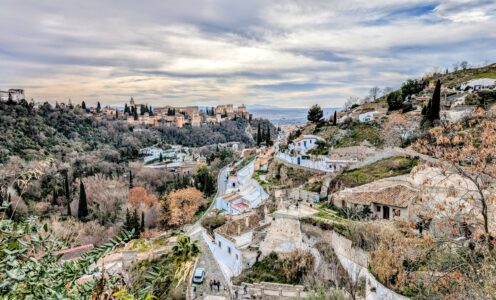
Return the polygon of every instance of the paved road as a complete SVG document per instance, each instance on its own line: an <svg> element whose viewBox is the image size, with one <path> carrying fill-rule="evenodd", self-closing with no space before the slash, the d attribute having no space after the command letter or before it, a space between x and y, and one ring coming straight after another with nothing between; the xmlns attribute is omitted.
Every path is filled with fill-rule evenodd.
<svg viewBox="0 0 496 300"><path fill-rule="evenodd" d="M202 299L206 296L224 296L228 297L229 293L229 288L227 284L219 266L213 255L201 235L201 231L192 236L192 239L198 240L202 253L197 264L197 268L200 267L206 269L206 278L203 284L196 285L195 299ZM209 281L216 280L221 282L219 291L215 286L210 289Z"/></svg>
<svg viewBox="0 0 496 300"><path fill-rule="evenodd" d="M229 292L229 289L221 270L213 255L202 237L203 228L201 222L206 215L213 209L215 208L215 199L226 192L227 184L227 176L230 170L229 166L221 169L218 175L217 182L218 183L217 192L212 203L205 213L186 233L194 240L198 240L201 250L201 254L196 267L206 268L206 278L203 284L195 285L194 299L202 299L206 296L228 296ZM216 287L212 287L211 291L209 284L210 280L216 280L221 282L220 291L217 291ZM188 284L188 290L187 295L191 295L193 294ZM188 280L191 282L192 278ZM226 291L223 290L225 286Z"/></svg>
<svg viewBox="0 0 496 300"><path fill-rule="evenodd" d="M189 228L186 234L190 236L190 237L194 235L201 230L202 230L202 226L201 223L204 217L208 215L208 214L215 206L215 199L225 193L227 188L227 174L229 173L230 169L229 167L223 167L225 168L221 169L218 175L217 180L218 187L217 188L217 192L213 199L213 200L210 206L207 210L199 220Z"/></svg>

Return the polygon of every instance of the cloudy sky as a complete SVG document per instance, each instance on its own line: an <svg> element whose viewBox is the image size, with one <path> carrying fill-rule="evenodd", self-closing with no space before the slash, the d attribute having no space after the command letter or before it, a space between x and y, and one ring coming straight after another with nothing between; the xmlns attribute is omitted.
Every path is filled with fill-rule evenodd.
<svg viewBox="0 0 496 300"><path fill-rule="evenodd" d="M462 59L477 65L496 61L496 0L457 0L435 1L413 0L331 0L285 1L189 0L174 1L162 0L133 1L123 0L0 0L0 89L25 88L28 97L38 100L85 100L90 103L121 104L130 97L155 106L164 105L235 103L304 107L317 103L326 107L340 106L349 96L365 96L372 85L397 87L407 78L418 77L436 67L445 68Z"/></svg>

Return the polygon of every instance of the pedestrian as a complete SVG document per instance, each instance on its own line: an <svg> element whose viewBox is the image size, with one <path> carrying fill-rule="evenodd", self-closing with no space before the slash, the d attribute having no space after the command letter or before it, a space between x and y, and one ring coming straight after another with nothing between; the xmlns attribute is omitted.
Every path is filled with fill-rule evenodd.
<svg viewBox="0 0 496 300"><path fill-rule="evenodd" d="M247 293L247 285L245 284L243 288L245 296Z"/></svg>
<svg viewBox="0 0 496 300"><path fill-rule="evenodd" d="M234 293L235 294L235 298L238 298L238 290L235 290Z"/></svg>
<svg viewBox="0 0 496 300"><path fill-rule="evenodd" d="M219 293L220 291L220 285L221 285L219 280L218 282L217 280L217 289Z"/></svg>
<svg viewBox="0 0 496 300"><path fill-rule="evenodd" d="M212 292L213 287L212 289L213 283L211 279L209 282L210 289Z"/></svg>

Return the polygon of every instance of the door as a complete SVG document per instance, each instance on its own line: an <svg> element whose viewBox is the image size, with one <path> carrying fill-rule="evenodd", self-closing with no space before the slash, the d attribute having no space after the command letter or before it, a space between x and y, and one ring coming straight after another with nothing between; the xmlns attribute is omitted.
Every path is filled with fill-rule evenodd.
<svg viewBox="0 0 496 300"><path fill-rule="evenodd" d="M387 206L383 206L383 219L388 219L390 218L389 213L390 215L390 208Z"/></svg>

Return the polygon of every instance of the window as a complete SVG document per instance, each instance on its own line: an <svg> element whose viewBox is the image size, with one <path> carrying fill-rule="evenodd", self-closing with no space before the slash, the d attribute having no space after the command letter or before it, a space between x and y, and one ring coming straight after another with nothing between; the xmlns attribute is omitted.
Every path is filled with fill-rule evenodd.
<svg viewBox="0 0 496 300"><path fill-rule="evenodd" d="M228 247L228 254L231 254L231 247Z"/></svg>
<svg viewBox="0 0 496 300"><path fill-rule="evenodd" d="M376 212L380 212L381 210L381 206L376 206Z"/></svg>
<svg viewBox="0 0 496 300"><path fill-rule="evenodd" d="M238 260L239 260L238 254L235 255L237 261Z"/></svg>
<svg viewBox="0 0 496 300"><path fill-rule="evenodd" d="M219 241L218 244L219 248L221 248L221 241Z"/></svg>

